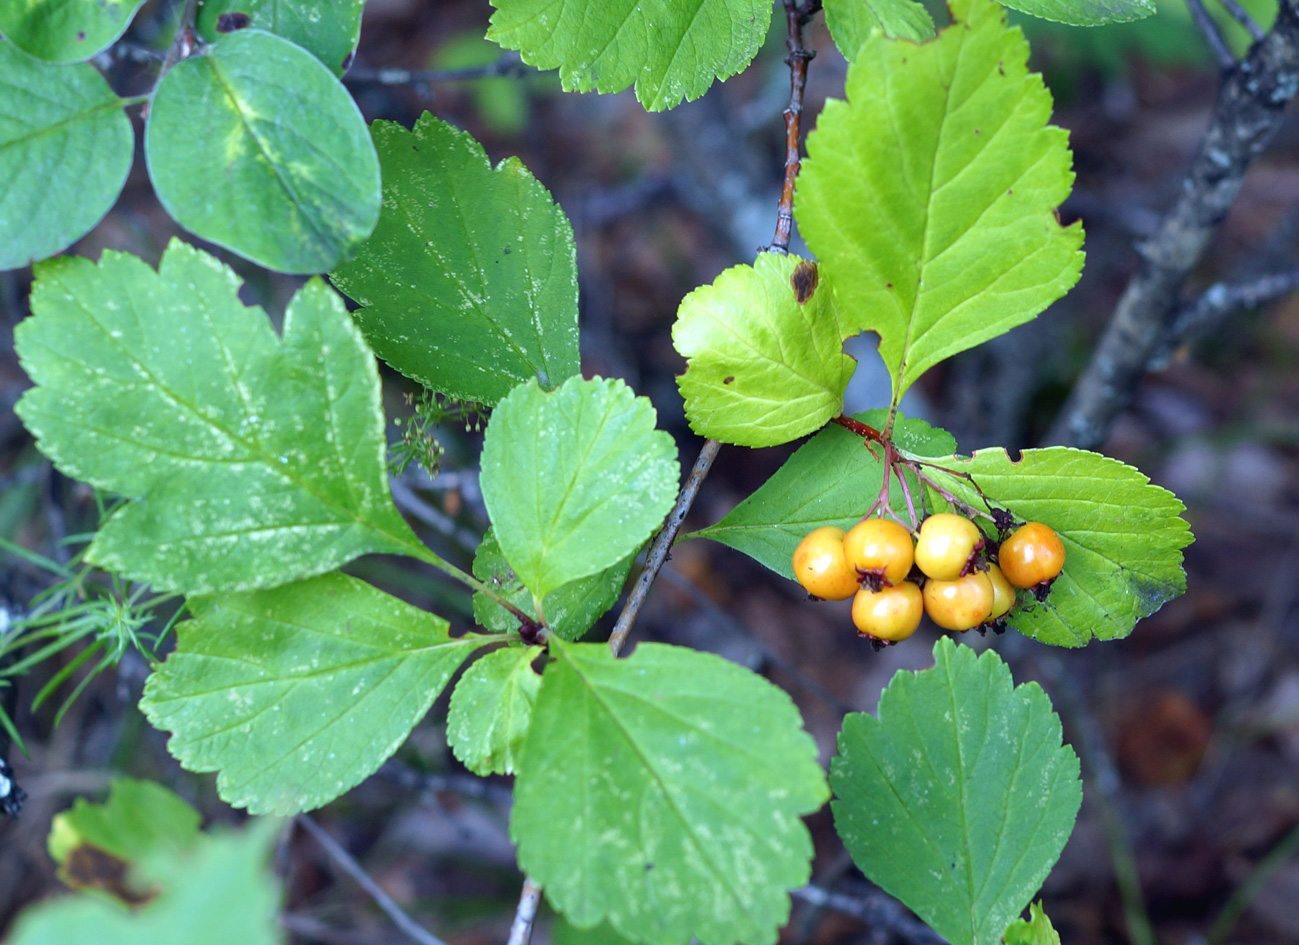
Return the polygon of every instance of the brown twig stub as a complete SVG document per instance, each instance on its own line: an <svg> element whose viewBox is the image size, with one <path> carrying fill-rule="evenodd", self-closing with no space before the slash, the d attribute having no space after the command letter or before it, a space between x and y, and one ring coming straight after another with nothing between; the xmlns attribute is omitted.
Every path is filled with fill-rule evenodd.
<svg viewBox="0 0 1299 945"><path fill-rule="evenodd" d="M1048 442L1094 449L1105 439L1116 416L1127 406L1139 381L1167 338L1179 311L1179 295L1186 280L1238 196L1247 166L1264 150L1281 125L1285 104L1299 92L1299 0L1283 0L1273 30L1225 75L1209 127L1176 202L1164 218L1157 232L1139 248L1141 261L1117 305L1112 318L1087 367L1047 438Z"/></svg>
<svg viewBox="0 0 1299 945"><path fill-rule="evenodd" d="M840 415L831 419L831 422L841 426L866 440L879 442L884 440L884 435L873 427L845 415Z"/></svg>
<svg viewBox="0 0 1299 945"><path fill-rule="evenodd" d="M792 234L795 184L801 167L801 125L808 64L815 55L814 51L806 47L803 31L810 18L821 6L819 0L814 0L801 8L796 0L784 0L788 26L787 47L789 52L785 60L790 69L790 102L783 114L786 134L786 153L784 178L775 233L768 251L787 255Z"/></svg>
<svg viewBox="0 0 1299 945"><path fill-rule="evenodd" d="M615 656L619 654L650 588L667 559L671 547L720 448L720 441L707 439L662 529L654 540L647 555L645 564L610 636L609 645Z"/></svg>

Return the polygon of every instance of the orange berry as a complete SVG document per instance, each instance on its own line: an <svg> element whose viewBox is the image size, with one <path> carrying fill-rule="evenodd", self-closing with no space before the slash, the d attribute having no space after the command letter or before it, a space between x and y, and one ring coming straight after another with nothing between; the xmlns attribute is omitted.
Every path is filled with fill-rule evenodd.
<svg viewBox="0 0 1299 945"><path fill-rule="evenodd" d="M890 642L900 641L912 635L919 625L924 610L921 589L913 582L903 581L896 585L883 587L878 592L864 587L855 595L852 607L852 619L858 630L863 635Z"/></svg>
<svg viewBox="0 0 1299 945"><path fill-rule="evenodd" d="M915 562L924 574L931 578L943 581L952 581L960 576L983 541L983 534L973 522L961 516L949 513L938 513L928 517L921 525L914 552Z"/></svg>
<svg viewBox="0 0 1299 945"><path fill-rule="evenodd" d="M1061 539L1053 529L1039 522L1028 522L1017 530L1001 544L998 556L1001 569L1010 583L1019 588L1030 588L1055 578L1062 570L1065 558L1065 550Z"/></svg>
<svg viewBox="0 0 1299 945"><path fill-rule="evenodd" d="M995 596L992 583L986 573L975 571L951 581L937 580L928 580L923 590L924 610L939 627L954 631L966 631L988 620L992 612Z"/></svg>
<svg viewBox="0 0 1299 945"><path fill-rule="evenodd" d="M990 563L987 575L992 585L994 593L994 603L989 619L994 620L1001 618L1013 607L1016 601L1016 588L1011 585L998 565Z"/></svg>
<svg viewBox="0 0 1299 945"><path fill-rule="evenodd" d="M855 569L860 577L875 576L888 585L899 585L911 570L914 560L914 543L907 529L895 521L879 518L866 518L847 532L843 541L845 557L849 566Z"/></svg>
<svg viewBox="0 0 1299 945"><path fill-rule="evenodd" d="M844 533L842 529L828 526L812 530L798 545L793 555L792 563L795 579L813 596L829 600L841 600L853 596L859 588L856 572L847 564L844 556L843 543Z"/></svg>

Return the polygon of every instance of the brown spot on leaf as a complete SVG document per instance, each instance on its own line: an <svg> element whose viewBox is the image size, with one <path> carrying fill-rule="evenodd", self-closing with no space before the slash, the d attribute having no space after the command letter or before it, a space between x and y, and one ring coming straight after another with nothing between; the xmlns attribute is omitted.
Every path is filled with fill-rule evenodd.
<svg viewBox="0 0 1299 945"><path fill-rule="evenodd" d="M790 277L790 282L799 305L805 304L815 292L819 281L819 275L816 263L804 260L798 264Z"/></svg>
<svg viewBox="0 0 1299 945"><path fill-rule="evenodd" d="M724 378L723 383L724 385L728 385L734 382L735 376L731 375Z"/></svg>
<svg viewBox="0 0 1299 945"><path fill-rule="evenodd" d="M86 31L78 31L76 35L77 42L84 41L87 37Z"/></svg>
<svg viewBox="0 0 1299 945"><path fill-rule="evenodd" d="M82 843L69 851L59 875L71 887L79 889L94 889L108 894L129 905L139 905L155 897L158 890L143 892L129 887L127 880L128 866L127 862L99 848L86 843Z"/></svg>

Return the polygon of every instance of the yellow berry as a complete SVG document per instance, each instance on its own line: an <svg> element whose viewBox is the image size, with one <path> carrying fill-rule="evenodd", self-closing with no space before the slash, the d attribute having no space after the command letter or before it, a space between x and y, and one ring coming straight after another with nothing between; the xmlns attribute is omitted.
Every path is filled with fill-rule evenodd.
<svg viewBox="0 0 1299 945"><path fill-rule="evenodd" d="M843 543L844 533L842 529L828 526L814 529L798 545L793 555L792 564L795 578L812 596L829 600L841 600L853 596L859 588L856 572L847 564L844 556Z"/></svg>

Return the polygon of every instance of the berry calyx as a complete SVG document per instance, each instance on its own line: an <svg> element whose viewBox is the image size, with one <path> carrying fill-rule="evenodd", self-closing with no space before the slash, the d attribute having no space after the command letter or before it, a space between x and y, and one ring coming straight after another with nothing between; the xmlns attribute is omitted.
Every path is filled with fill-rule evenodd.
<svg viewBox="0 0 1299 945"><path fill-rule="evenodd" d="M802 539L793 554L792 565L795 578L808 593L815 597L830 600L843 600L854 595L859 588L856 571L846 563L843 545L844 533L842 529L828 526L815 529Z"/></svg>
<svg viewBox="0 0 1299 945"><path fill-rule="evenodd" d="M941 581L953 581L965 573L974 562L976 553L984 544L983 534L973 522L961 516L949 513L938 513L928 517L921 525L914 552L915 563L926 576Z"/></svg>
<svg viewBox="0 0 1299 945"><path fill-rule="evenodd" d="M887 586L877 590L863 587L854 597L852 608L852 618L860 635L889 643L894 643L910 637L918 628L924 608L921 589L914 582L903 581L894 586Z"/></svg>
<svg viewBox="0 0 1299 945"><path fill-rule="evenodd" d="M1014 605L1016 601L1016 589L1007 579L998 565L994 564L989 564L987 575L992 585L994 594L994 601L989 620L997 620L1004 616Z"/></svg>
<svg viewBox="0 0 1299 945"><path fill-rule="evenodd" d="M866 518L848 531L843 540L844 553L848 565L855 569L862 584L874 591L885 585L899 585L911 570L914 560L914 543L908 530L897 522L880 518Z"/></svg>
<svg viewBox="0 0 1299 945"><path fill-rule="evenodd" d="M1059 536L1048 526L1038 522L1028 522L1017 530L1001 544L998 556L1000 567L1009 582L1018 588L1032 588L1054 579L1062 570L1065 558L1065 549Z"/></svg>
<svg viewBox="0 0 1299 945"><path fill-rule="evenodd" d="M930 580L926 582L923 591L924 610L935 624L947 630L966 631L981 624L990 619L995 598L992 582L986 572L972 572L953 580Z"/></svg>

